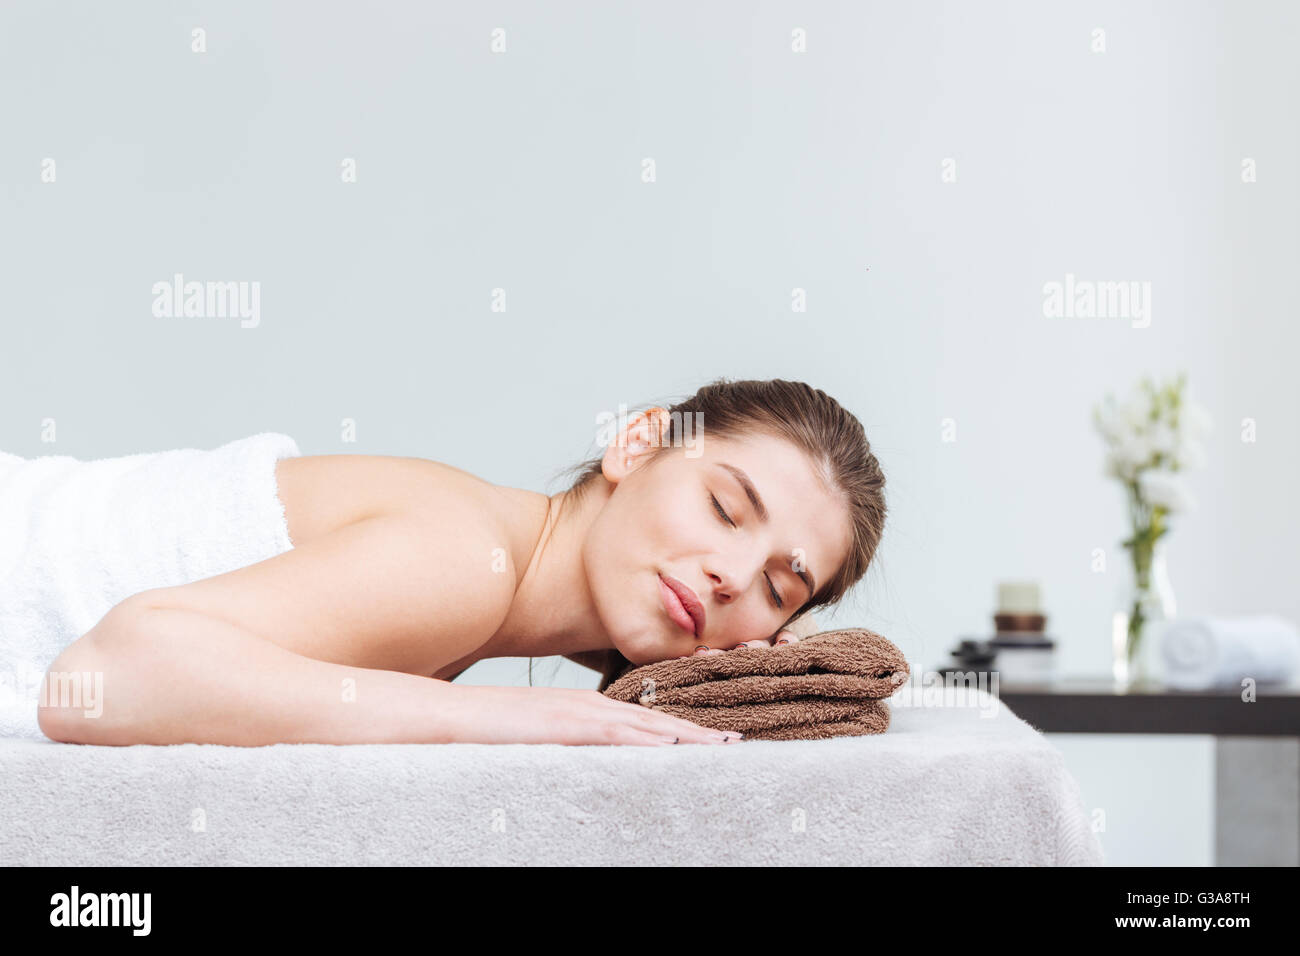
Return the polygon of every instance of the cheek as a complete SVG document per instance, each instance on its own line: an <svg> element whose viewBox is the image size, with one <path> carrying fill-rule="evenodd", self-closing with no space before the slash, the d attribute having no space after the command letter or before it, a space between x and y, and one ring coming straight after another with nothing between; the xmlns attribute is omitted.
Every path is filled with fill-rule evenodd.
<svg viewBox="0 0 1300 956"><path fill-rule="evenodd" d="M733 645L744 641L765 639L771 636L785 618L777 615L774 609L750 606L740 611L736 618L731 622L734 635Z"/></svg>
<svg viewBox="0 0 1300 956"><path fill-rule="evenodd" d="M597 562L593 567L619 567L627 565L635 554L637 541L642 532L634 507L630 507L630 502L611 502L596 516L587 532L586 549Z"/></svg>
<svg viewBox="0 0 1300 956"><path fill-rule="evenodd" d="M616 505L611 502L593 524L591 534L595 539L593 559L625 573L640 571L661 571L701 553L708 545L701 531L700 516L690 512L681 495L651 494L630 498Z"/></svg>
<svg viewBox="0 0 1300 956"><path fill-rule="evenodd" d="M584 541L582 551L587 581L598 612L607 629L614 631L627 628L634 618L643 618L646 606L652 607L657 595L651 586L655 573L662 564L662 546L657 539L658 532L648 516L639 514L636 508L607 506L594 520Z"/></svg>
<svg viewBox="0 0 1300 956"><path fill-rule="evenodd" d="M662 552L657 556L665 558L697 557L719 546L718 536L722 528L720 520L710 515L706 494L702 492L695 496L679 491L657 497L650 505L645 516L645 528L652 534L653 544Z"/></svg>
<svg viewBox="0 0 1300 956"><path fill-rule="evenodd" d="M679 559L699 556L707 551L709 543L706 535L702 534L698 521L692 521L679 511L675 514L661 512L654 523L652 544L658 553L652 557L667 559Z"/></svg>

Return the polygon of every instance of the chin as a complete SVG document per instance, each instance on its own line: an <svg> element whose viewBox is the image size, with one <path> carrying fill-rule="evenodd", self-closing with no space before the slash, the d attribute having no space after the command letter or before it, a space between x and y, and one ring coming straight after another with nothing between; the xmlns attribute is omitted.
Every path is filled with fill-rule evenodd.
<svg viewBox="0 0 1300 956"><path fill-rule="evenodd" d="M618 603L623 608L648 607L647 616L638 622L628 620L626 615L615 614L613 622L603 621L613 647L635 666L690 655L698 642L670 619L659 602L658 572L650 572L648 589L653 597L653 603L626 598Z"/></svg>
<svg viewBox="0 0 1300 956"><path fill-rule="evenodd" d="M652 619L648 628L639 630L634 633L624 634L610 633L615 649L634 665L638 666L678 657L691 653L693 646L683 651L678 643L667 638L664 634L664 621Z"/></svg>
<svg viewBox="0 0 1300 956"><path fill-rule="evenodd" d="M635 638L629 641L617 639L613 641L616 650L635 666L639 666L667 659L675 655L665 651L661 642L653 639Z"/></svg>

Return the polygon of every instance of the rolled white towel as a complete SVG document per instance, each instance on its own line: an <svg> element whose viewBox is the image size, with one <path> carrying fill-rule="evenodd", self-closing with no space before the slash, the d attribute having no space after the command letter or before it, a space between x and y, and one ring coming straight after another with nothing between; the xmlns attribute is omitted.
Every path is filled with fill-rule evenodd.
<svg viewBox="0 0 1300 956"><path fill-rule="evenodd" d="M1252 678L1261 683L1286 683L1294 676L1300 663L1300 634L1292 623L1276 615L1257 615L1229 618L1204 618L1169 621L1160 641L1167 685L1180 689L1198 689L1239 685L1243 678Z"/></svg>
<svg viewBox="0 0 1300 956"><path fill-rule="evenodd" d="M42 675L62 650L96 624L111 607L132 594L152 588L178 585L234 570L282 553L292 547L275 479L275 461L301 454L294 440L286 435L267 431L208 450L188 448L92 460L57 454L29 459L0 452L0 736L42 736L35 718Z"/></svg>

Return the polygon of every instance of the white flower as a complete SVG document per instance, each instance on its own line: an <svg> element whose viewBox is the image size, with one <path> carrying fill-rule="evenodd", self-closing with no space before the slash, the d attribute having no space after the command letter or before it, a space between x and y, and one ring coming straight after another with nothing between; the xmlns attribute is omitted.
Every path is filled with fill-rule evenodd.
<svg viewBox="0 0 1300 956"><path fill-rule="evenodd" d="M1171 456L1179 446L1179 434L1165 421L1161 420L1154 423L1148 433L1148 439L1152 452L1162 454L1166 456Z"/></svg>
<svg viewBox="0 0 1300 956"><path fill-rule="evenodd" d="M1130 478L1140 469L1147 467L1151 464L1154 453L1149 439L1142 434L1130 433L1121 436L1119 441L1111 448L1111 456L1115 459L1117 470Z"/></svg>
<svg viewBox="0 0 1300 956"><path fill-rule="evenodd" d="M1130 429L1136 431L1145 429L1150 422L1152 409L1152 397L1142 388L1137 388L1129 400L1121 407L1121 416L1123 420Z"/></svg>
<svg viewBox="0 0 1300 956"><path fill-rule="evenodd" d="M1137 478L1140 493L1144 501L1153 506L1161 506L1171 513L1187 511L1195 507L1195 502L1183 478L1177 473L1167 469L1145 469Z"/></svg>
<svg viewBox="0 0 1300 956"><path fill-rule="evenodd" d="M1127 429L1120 414L1117 405L1112 396L1107 396L1104 402L1094 407L1094 423L1098 431L1107 442L1112 444L1118 441Z"/></svg>
<svg viewBox="0 0 1300 956"><path fill-rule="evenodd" d="M1199 404L1190 400L1185 400L1181 413L1179 425L1181 431L1191 438L1206 438L1212 430L1213 422L1207 410Z"/></svg>
<svg viewBox="0 0 1300 956"><path fill-rule="evenodd" d="M1178 465L1182 470L1196 469L1204 466L1206 459L1204 449L1200 442L1184 437L1176 448L1171 457L1172 462Z"/></svg>
<svg viewBox="0 0 1300 956"><path fill-rule="evenodd" d="M1176 412L1168 393L1171 388L1183 388L1182 382L1158 389L1148 379L1142 379L1122 403L1110 394L1093 408L1093 423L1107 445L1102 474L1128 482L1143 481L1144 498L1171 511L1190 509L1195 504L1182 481L1174 477L1174 472L1203 466L1207 458L1201 441L1211 430L1211 419L1204 408L1190 399L1185 390L1177 400L1180 406ZM1147 471L1155 471L1150 477L1142 478Z"/></svg>
<svg viewBox="0 0 1300 956"><path fill-rule="evenodd" d="M1185 399L1179 416L1176 447L1172 454L1172 460L1182 468L1198 468L1204 465L1206 460L1203 446L1200 440L1206 437L1212 429L1212 421L1207 411L1200 405L1190 400Z"/></svg>

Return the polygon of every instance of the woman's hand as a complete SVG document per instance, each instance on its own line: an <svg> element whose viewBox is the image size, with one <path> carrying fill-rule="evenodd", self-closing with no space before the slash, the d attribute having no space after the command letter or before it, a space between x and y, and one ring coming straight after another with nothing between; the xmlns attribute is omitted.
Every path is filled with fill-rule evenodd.
<svg viewBox="0 0 1300 956"><path fill-rule="evenodd" d="M692 743L722 744L741 739L738 733L713 730L638 704L616 701L594 690L536 687L479 686L447 684L445 701L439 704L450 723L450 740L457 742L502 744L517 743L553 743L569 745L626 745L655 746Z"/></svg>
<svg viewBox="0 0 1300 956"><path fill-rule="evenodd" d="M749 647L768 647L797 643L801 639L789 629L782 629L776 636L775 640L759 639L743 642L733 646L730 650L737 650ZM711 648L705 645L696 648L693 656L707 656L715 654L725 653L727 649Z"/></svg>

